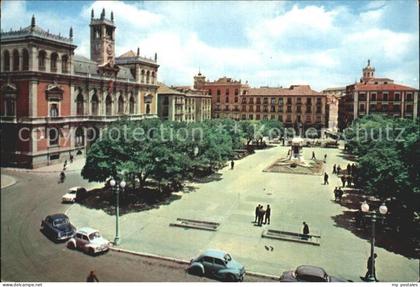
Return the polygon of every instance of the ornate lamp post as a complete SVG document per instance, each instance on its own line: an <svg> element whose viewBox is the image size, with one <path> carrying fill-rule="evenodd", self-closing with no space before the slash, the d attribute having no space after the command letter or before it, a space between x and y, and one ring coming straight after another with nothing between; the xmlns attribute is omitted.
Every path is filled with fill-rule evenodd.
<svg viewBox="0 0 420 287"><path fill-rule="evenodd" d="M369 276L365 279L370 282L374 282L376 281L375 274L375 260L374 256L375 234L375 225L376 221L382 217L386 214L387 214L388 210L388 209L384 202L379 208L379 213L375 210L369 212L370 207L369 206L366 201L361 204L361 209L364 213L368 214L371 219L372 226L371 243L371 253L370 257L371 263L371 269L369 273Z"/></svg>
<svg viewBox="0 0 420 287"><path fill-rule="evenodd" d="M114 241L114 245L118 245L120 240L119 233L119 197L120 187L123 191L127 183L123 180L122 179L118 185L115 179L111 179L110 182L110 184L115 193L116 197L116 233Z"/></svg>

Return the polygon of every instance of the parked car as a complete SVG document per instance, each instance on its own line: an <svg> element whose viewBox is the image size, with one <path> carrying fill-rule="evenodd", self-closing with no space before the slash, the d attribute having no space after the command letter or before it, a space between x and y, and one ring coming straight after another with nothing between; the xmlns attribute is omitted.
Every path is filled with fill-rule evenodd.
<svg viewBox="0 0 420 287"><path fill-rule="evenodd" d="M346 282L348 281L335 277L329 276L323 268L314 266L306 265L298 266L295 271L287 271L282 274L280 278L280 282Z"/></svg>
<svg viewBox="0 0 420 287"><path fill-rule="evenodd" d="M73 237L67 242L67 247L71 249L77 249L81 250L86 253L93 255L104 252L108 251L110 246L110 242L102 237L98 231L94 229L88 227L84 227L77 230Z"/></svg>
<svg viewBox="0 0 420 287"><path fill-rule="evenodd" d="M227 281L242 281L244 277L245 273L245 269L243 265L236 261L227 253L223 251L217 250L207 250L195 259L192 259L188 268L187 267L188 272L201 276L206 275L213 276L219 279Z"/></svg>
<svg viewBox="0 0 420 287"><path fill-rule="evenodd" d="M66 240L70 238L74 235L76 229L70 222L68 217L64 214L54 214L52 215L48 215L41 223L41 229L45 235L49 236L52 240L59 241Z"/></svg>
<svg viewBox="0 0 420 287"><path fill-rule="evenodd" d="M73 187L69 189L69 190L64 196L63 194L62 201L64 203L73 203L82 199L86 197L87 191L85 188L81 187Z"/></svg>

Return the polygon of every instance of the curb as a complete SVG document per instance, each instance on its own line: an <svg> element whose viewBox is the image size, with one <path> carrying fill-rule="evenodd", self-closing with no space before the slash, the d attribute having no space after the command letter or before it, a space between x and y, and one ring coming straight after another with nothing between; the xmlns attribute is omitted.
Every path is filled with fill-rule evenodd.
<svg viewBox="0 0 420 287"><path fill-rule="evenodd" d="M17 182L15 178L11 176L7 175L4 176L6 176L10 178L11 178L11 182L3 186L1 186L1 190L5 189L16 184Z"/></svg>
<svg viewBox="0 0 420 287"><path fill-rule="evenodd" d="M110 247L110 250L117 252L133 255L138 256L155 259L165 260L166 261L173 262L186 265L190 263L188 260L179 259L170 257L163 256L147 253L128 250L115 247ZM246 274L251 276L269 279L275 280L279 280L279 276L250 271L246 271Z"/></svg>
<svg viewBox="0 0 420 287"><path fill-rule="evenodd" d="M39 171L35 169L16 168L1 168L2 170L7 171L21 172L39 174L54 173L58 173L62 171L63 170L54 170L42 171L44 170ZM75 172L80 171L83 169L81 168L79 169L69 169L64 172Z"/></svg>

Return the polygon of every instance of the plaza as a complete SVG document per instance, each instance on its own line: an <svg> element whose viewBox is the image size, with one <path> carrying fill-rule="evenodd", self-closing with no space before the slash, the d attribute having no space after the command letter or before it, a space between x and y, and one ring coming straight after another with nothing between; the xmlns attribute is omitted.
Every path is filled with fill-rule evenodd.
<svg viewBox="0 0 420 287"><path fill-rule="evenodd" d="M328 273L348 280L359 281L366 271L366 261L370 254L370 241L358 237L335 221L333 217L343 214L347 208L334 202L333 188L341 184L340 179L331 173L333 164L345 166L350 162L343 158L339 149L303 148L303 157L309 159L313 150L319 159L328 154L325 169L330 175L329 185L323 185L323 176L262 172L275 160L286 155L289 147L277 146L256 153L236 162L233 170L227 167L219 171L220 179L200 184L188 184L190 192L181 192L174 195L175 200L165 205L145 211L127 214L120 217L120 234L121 242L118 248L187 260L210 248L225 250L251 271L279 276L283 271L295 269L298 265L307 264L323 267ZM375 251L378 255L376 262L377 277L381 281L418 281L418 259L410 259L376 246ZM301 233L303 221L307 222L312 233L321 234L320 246L264 238L260 235L268 226L259 227L254 224L254 211L257 204L271 205L272 211L270 229L283 230ZM75 204L65 212L77 227L88 226L99 229L106 238L112 240L115 235L115 218L98 209L91 209ZM217 231L210 231L169 226L179 218L183 218L221 223ZM377 232L377 237L386 236Z"/></svg>

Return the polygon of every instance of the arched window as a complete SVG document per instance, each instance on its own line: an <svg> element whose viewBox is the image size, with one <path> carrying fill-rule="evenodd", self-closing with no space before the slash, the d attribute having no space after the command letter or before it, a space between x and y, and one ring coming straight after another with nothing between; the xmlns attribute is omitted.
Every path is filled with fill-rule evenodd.
<svg viewBox="0 0 420 287"><path fill-rule="evenodd" d="M62 58L62 73L68 73L68 57L67 55L63 55Z"/></svg>
<svg viewBox="0 0 420 287"><path fill-rule="evenodd" d="M149 83L150 79L150 73L151 72L147 71L146 76L146 83Z"/></svg>
<svg viewBox="0 0 420 287"><path fill-rule="evenodd" d="M4 71L10 71L10 54L8 50L5 50L3 53L3 59L4 67Z"/></svg>
<svg viewBox="0 0 420 287"><path fill-rule="evenodd" d="M129 112L130 114L134 114L135 112L135 101L133 96L131 96L129 100Z"/></svg>
<svg viewBox="0 0 420 287"><path fill-rule="evenodd" d="M50 63L50 68L51 72L57 72L57 66L58 54L54 52L54 53L51 54Z"/></svg>
<svg viewBox="0 0 420 287"><path fill-rule="evenodd" d="M98 115L98 98L96 92L96 90L95 90L91 100L91 109L92 115Z"/></svg>
<svg viewBox="0 0 420 287"><path fill-rule="evenodd" d="M84 101L82 93L80 89L79 88L79 92L76 99L76 113L78 116L82 116L84 113Z"/></svg>
<svg viewBox="0 0 420 287"><path fill-rule="evenodd" d="M59 130L56 128L49 128L49 144L52 145L58 145L59 143L59 139L60 135L59 134Z"/></svg>
<svg viewBox="0 0 420 287"><path fill-rule="evenodd" d="M38 57L38 64L39 70L45 70L46 53L46 52L42 50L42 51L39 52Z"/></svg>
<svg viewBox="0 0 420 287"><path fill-rule="evenodd" d="M13 71L18 71L19 69L19 54L18 50L14 50L13 53Z"/></svg>
<svg viewBox="0 0 420 287"><path fill-rule="evenodd" d="M84 144L84 131L82 127L78 127L76 130L75 135L75 145L78 146L83 146Z"/></svg>
<svg viewBox="0 0 420 287"><path fill-rule="evenodd" d="M11 97L6 97L4 101L4 108L5 108L4 112L5 116L14 116L16 115L15 106L15 99Z"/></svg>
<svg viewBox="0 0 420 287"><path fill-rule="evenodd" d="M124 112L124 100L122 95L120 95L118 99L118 112L119 114L123 114Z"/></svg>
<svg viewBox="0 0 420 287"><path fill-rule="evenodd" d="M106 98L105 104L106 106L105 105L106 111L106 115L111 115L112 113L112 100L110 95L109 94Z"/></svg>
<svg viewBox="0 0 420 287"><path fill-rule="evenodd" d="M22 67L24 71L30 70L29 69L29 54L27 49L23 49L22 54L22 59L23 63Z"/></svg>

